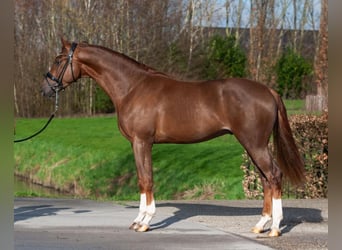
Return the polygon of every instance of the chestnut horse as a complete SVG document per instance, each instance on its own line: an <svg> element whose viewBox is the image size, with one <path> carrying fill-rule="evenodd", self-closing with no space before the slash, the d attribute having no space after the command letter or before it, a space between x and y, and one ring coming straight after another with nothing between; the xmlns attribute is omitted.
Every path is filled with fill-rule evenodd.
<svg viewBox="0 0 342 250"><path fill-rule="evenodd" d="M245 149L259 170L263 186L264 198L262 214L261 218L251 230L255 233L260 233L264 231L264 226L269 221L273 219L269 236L279 236L281 232L279 226L283 217L281 195L282 174L295 184L301 184L304 180L304 165L292 135L284 105L280 97L275 91L260 83L245 79L227 79L198 82L187 82L178 80L155 70L124 55L104 47L92 45L85 43L70 43L62 38L62 51L55 59L43 83L42 90L44 95L51 97L81 77L90 77L96 81L110 97L115 106L120 131L131 143L134 154L140 191L140 202L139 213L130 228L140 232L148 231L151 220L156 210L153 192L153 181L151 153L153 144L158 143L194 143L207 140L226 134L233 134ZM277 162L273 160L272 154L267 147L272 132L273 134Z"/></svg>

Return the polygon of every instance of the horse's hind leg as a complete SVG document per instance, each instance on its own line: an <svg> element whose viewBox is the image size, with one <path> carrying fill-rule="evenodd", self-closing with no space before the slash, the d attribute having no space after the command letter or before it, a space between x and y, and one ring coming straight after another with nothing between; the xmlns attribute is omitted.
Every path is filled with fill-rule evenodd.
<svg viewBox="0 0 342 250"><path fill-rule="evenodd" d="M282 207L281 192L281 188L282 174L279 168L276 163L272 159L272 157L267 147L262 148L264 149L260 149L249 151L249 153L253 161L260 171L262 181L263 185L264 197L264 202L263 207L262 216L258 223L251 230L256 233L260 233L264 231L264 227L268 221L272 220L271 232L268 235L272 237L276 236L280 236L280 223L283 217Z"/></svg>
<svg viewBox="0 0 342 250"><path fill-rule="evenodd" d="M264 231L264 227L272 218L272 190L270 184L268 183L266 178L262 175L261 176L261 177L263 188L264 197L263 204L262 216L257 224L252 228L252 232L257 233L261 233Z"/></svg>

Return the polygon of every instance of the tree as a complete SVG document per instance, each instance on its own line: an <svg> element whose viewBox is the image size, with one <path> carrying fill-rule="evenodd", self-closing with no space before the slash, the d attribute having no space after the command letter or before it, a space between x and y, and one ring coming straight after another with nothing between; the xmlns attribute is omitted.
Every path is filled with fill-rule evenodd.
<svg viewBox="0 0 342 250"><path fill-rule="evenodd" d="M250 35L248 62L249 72L250 78L254 79L258 81L263 81L262 72L261 68L263 59L265 52L264 50L265 48L266 35L266 19L268 11L269 4L269 0L257 0L253 1L250 1Z"/></svg>
<svg viewBox="0 0 342 250"><path fill-rule="evenodd" d="M317 90L315 95L308 95L306 99L306 109L309 111L313 111L318 110L320 111L328 109L328 0L321 0L321 12L320 21L319 38L319 42L314 64L315 74L315 81Z"/></svg>

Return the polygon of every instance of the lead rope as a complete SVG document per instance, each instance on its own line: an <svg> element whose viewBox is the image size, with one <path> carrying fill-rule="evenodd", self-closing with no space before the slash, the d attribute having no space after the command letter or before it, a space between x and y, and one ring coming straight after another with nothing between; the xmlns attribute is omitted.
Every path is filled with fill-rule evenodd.
<svg viewBox="0 0 342 250"><path fill-rule="evenodd" d="M57 88L56 92L55 107L54 113L53 111L50 117L45 125L38 131L32 135L25 138L21 139L14 140L14 143L23 142L28 140L38 135L45 130L54 117L58 109L59 95L59 91Z"/></svg>

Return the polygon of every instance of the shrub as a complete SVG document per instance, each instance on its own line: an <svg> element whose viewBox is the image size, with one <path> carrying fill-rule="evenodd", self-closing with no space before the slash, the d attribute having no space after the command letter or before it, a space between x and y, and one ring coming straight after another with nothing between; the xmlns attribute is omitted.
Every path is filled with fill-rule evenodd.
<svg viewBox="0 0 342 250"><path fill-rule="evenodd" d="M224 37L216 35L210 39L208 49L208 56L206 60L204 73L204 77L208 79L213 79L231 77L245 77L246 57L243 51L236 42L236 38L232 36Z"/></svg>
<svg viewBox="0 0 342 250"><path fill-rule="evenodd" d="M186 57L184 53L180 47L175 43L171 43L168 48L168 52L167 59L168 63L167 64L167 72L172 73L179 72L177 73L182 74L186 72L187 68L187 62Z"/></svg>
<svg viewBox="0 0 342 250"><path fill-rule="evenodd" d="M301 98L304 90L305 90L304 83L304 78L312 74L312 65L307 61L300 55L293 50L289 49L281 56L276 65L277 83L278 84L277 89L278 93L285 99L290 99Z"/></svg>
<svg viewBox="0 0 342 250"><path fill-rule="evenodd" d="M100 87L96 86L95 99L95 112L98 113L113 113L115 109L113 104L110 98L109 97Z"/></svg>
<svg viewBox="0 0 342 250"><path fill-rule="evenodd" d="M319 116L311 115L294 115L289 118L291 127L300 152L303 156L306 170L306 182L303 188L294 188L285 180L283 184L283 195L292 198L328 198L328 125L328 114L325 113ZM258 172L246 152L243 155L243 163L241 167L244 173L243 187L246 198L253 199L263 198L261 181ZM270 147L272 147L272 143L270 143Z"/></svg>

